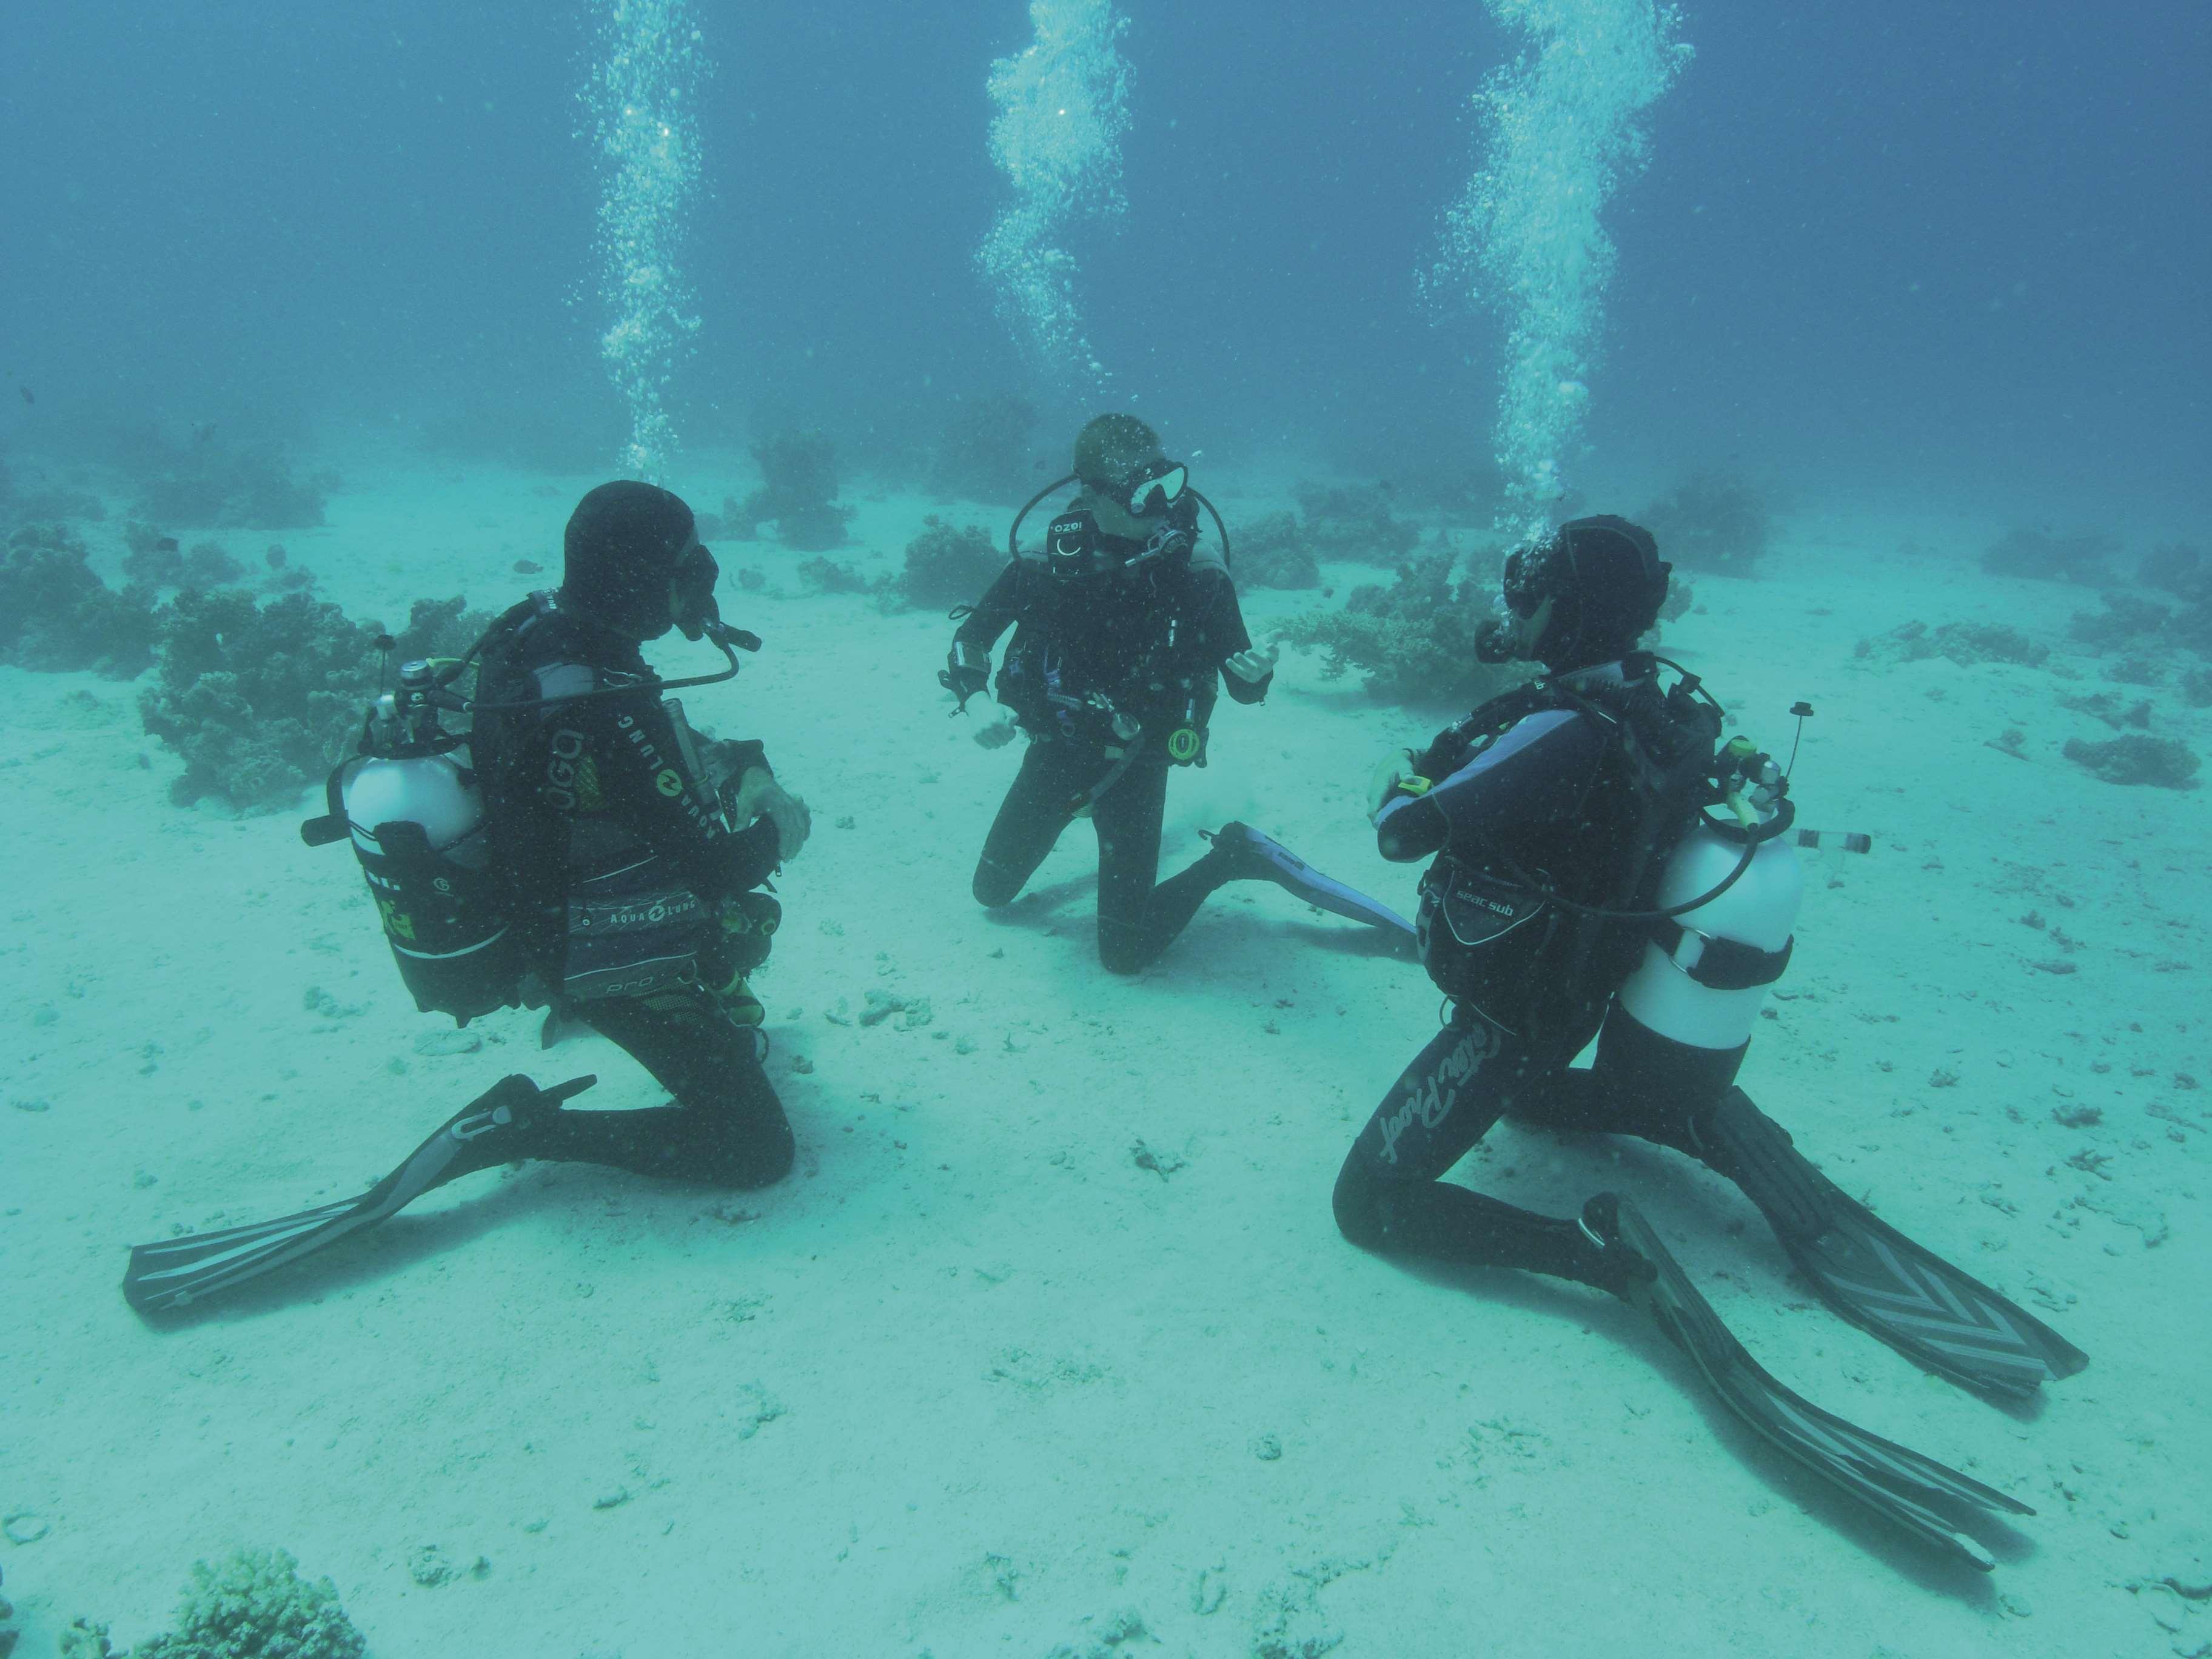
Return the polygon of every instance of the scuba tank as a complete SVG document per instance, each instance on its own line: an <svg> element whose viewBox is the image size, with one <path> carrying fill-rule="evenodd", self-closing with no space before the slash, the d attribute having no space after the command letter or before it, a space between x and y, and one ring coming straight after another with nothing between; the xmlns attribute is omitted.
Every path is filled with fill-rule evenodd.
<svg viewBox="0 0 2212 1659"><path fill-rule="evenodd" d="M639 685L625 684L501 703L464 697L451 689L520 606L495 623L459 659L416 659L401 665L397 690L380 695L368 714L355 756L333 769L326 782L327 813L301 824L301 839L311 847L350 840L404 981L422 1012L450 1013L459 1023L520 1000L526 963L522 941L512 930L507 885L494 864L483 795L466 755L467 735L442 729L440 710L472 715L540 709L552 703L637 695ZM723 672L646 683L663 692L726 682L738 673L738 650L758 651L759 636L722 623L708 599L686 636L710 640L726 661ZM557 609L557 596L544 592L526 603L540 616ZM388 654L395 643L388 634L378 644Z"/></svg>
<svg viewBox="0 0 2212 1659"><path fill-rule="evenodd" d="M1748 742L1738 738L1727 750L1738 763L1749 763L1751 792L1728 796L1738 820L1732 824L1702 815L1675 848L1660 878L1654 902L1659 912L1640 961L1618 994L1617 1008L1656 1036L1700 1049L1735 1050L1748 1041L1769 987L1786 969L1805 878L1795 851L1780 832L1788 827L1780 772L1771 759L1753 754Z"/></svg>
<svg viewBox="0 0 2212 1659"><path fill-rule="evenodd" d="M359 753L334 769L326 785L328 815L301 825L302 838L313 846L349 839L404 981L421 1012L447 1013L461 1023L516 1001L522 964L518 943L511 934L503 886L492 866L483 798L465 757L465 737L442 730L428 694L438 683L433 664L413 660L401 666L398 690L380 696L365 725Z"/></svg>
<svg viewBox="0 0 2212 1659"><path fill-rule="evenodd" d="M1600 1042L1647 1079L1664 1070L1727 1071L1713 1088L1726 1087L1747 1044L1765 991L1786 968L1803 875L1784 836L1795 822L1786 774L1743 737L1715 748L1722 713L1694 676L1661 658L1624 659L1624 675L1639 680L1656 665L1682 674L1658 708L1594 685L1577 690L1555 678L1502 696L1439 737L1431 751L1450 743L1457 763L1539 708L1574 707L1611 728L1638 805L1627 836L1663 863L1652 876L1640 854L1624 872L1618 898L1595 904L1575 897L1492 844L1481 867L1443 853L1425 878L1418 934L1431 976L1449 996L1516 1036L1568 1009L1599 983L1614 988ZM1555 985L1564 994L1547 1004L1542 993Z"/></svg>
<svg viewBox="0 0 2212 1659"><path fill-rule="evenodd" d="M1779 979L1791 955L1791 932L1803 891L1803 872L1785 835L1795 817L1784 773L1739 738L1723 749L1720 796L1734 812L1734 823L1703 812L1674 848L1662 871L1641 957L1608 1007L1598 1038L1595 1067L1613 1089L1640 1098L1648 1111L1693 1125L1735 1080L1769 986Z"/></svg>

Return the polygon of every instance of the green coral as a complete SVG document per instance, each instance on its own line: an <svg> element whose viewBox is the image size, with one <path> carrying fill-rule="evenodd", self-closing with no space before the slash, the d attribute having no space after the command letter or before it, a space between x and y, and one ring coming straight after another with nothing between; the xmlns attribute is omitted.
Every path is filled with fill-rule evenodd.
<svg viewBox="0 0 2212 1659"><path fill-rule="evenodd" d="M796 574L817 592L825 594L857 593L868 592L869 581L849 563L837 563L823 556L800 562L796 569Z"/></svg>
<svg viewBox="0 0 2212 1659"><path fill-rule="evenodd" d="M1363 486L1303 486L1296 493L1304 520L1300 535L1305 546L1315 557L1387 565L1413 551L1420 538L1418 527L1393 517L1389 485L1379 483Z"/></svg>
<svg viewBox="0 0 2212 1659"><path fill-rule="evenodd" d="M2189 544L2177 543L2156 545L2141 560L2136 578L2146 586L2160 588L2191 603L2212 603L2212 559L2207 559L2199 549Z"/></svg>
<svg viewBox="0 0 2212 1659"><path fill-rule="evenodd" d="M915 607L934 608L973 602L981 597L1006 567L1006 557L983 527L972 525L957 527L933 514L925 518L921 532L907 546L896 590L908 604Z"/></svg>
<svg viewBox="0 0 2212 1659"><path fill-rule="evenodd" d="M283 1550L235 1553L218 1565L195 1563L173 1632L154 1638L134 1650L133 1659L362 1659L367 1644L343 1610L335 1586L328 1577L310 1581L298 1577L296 1559Z"/></svg>
<svg viewBox="0 0 2212 1659"><path fill-rule="evenodd" d="M1942 656L1964 667L1995 661L2027 667L2041 666L2050 657L2050 647L2030 639L2018 629L2002 623L1949 623L1930 630L1924 623L1916 620L1898 626L1880 638L1862 638L1854 651L1860 659L1878 658L1912 662Z"/></svg>
<svg viewBox="0 0 2212 1659"><path fill-rule="evenodd" d="M1233 574L1240 587L1297 589L1320 586L1321 574L1317 557L1295 514L1279 512L1258 517L1236 537Z"/></svg>
<svg viewBox="0 0 2212 1659"><path fill-rule="evenodd" d="M2195 776L2200 767L2199 757L2179 740L2130 734L2103 742L2069 739L2062 746L2065 757L2082 766L2104 781L2116 784L2154 786L2176 789L2195 789Z"/></svg>
<svg viewBox="0 0 2212 1659"><path fill-rule="evenodd" d="M91 670L113 678L134 678L151 662L156 630L151 590L136 584L116 593L89 567L85 544L60 525L27 526L10 536L0 569L0 661L46 672Z"/></svg>
<svg viewBox="0 0 2212 1659"><path fill-rule="evenodd" d="M143 727L184 757L186 769L172 790L180 805L215 794L245 810L273 810L290 805L297 792L347 753L379 679L375 625L349 621L338 606L295 592L260 604L245 590L184 591L161 610L158 681L140 697ZM462 599L416 602L408 627L398 637L393 659L459 654L481 632L487 617L465 615Z"/></svg>
<svg viewBox="0 0 2212 1659"><path fill-rule="evenodd" d="M1678 565L1733 575L1749 577L1770 548L1772 519L1765 501L1748 483L1715 474L1701 474L1683 483L1665 498L1646 508L1637 519L1655 535L1663 557Z"/></svg>
<svg viewBox="0 0 2212 1659"><path fill-rule="evenodd" d="M2090 582L2104 574L2106 562L2118 549L2110 538L2097 532L2079 532L2065 535L2023 527L2010 531L1984 550L1979 562L1988 574Z"/></svg>
<svg viewBox="0 0 2212 1659"><path fill-rule="evenodd" d="M1464 709L1481 703L1526 676L1516 668L1480 663L1474 652L1477 637L1492 614L1488 598L1495 585L1472 578L1456 584L1451 580L1456 556L1442 550L1401 566L1395 584L1358 587L1341 611L1310 613L1290 619L1280 631L1286 642L1327 652L1326 677L1337 678L1355 668L1365 674L1367 688L1379 697L1415 708Z"/></svg>
<svg viewBox="0 0 2212 1659"><path fill-rule="evenodd" d="M139 518L157 523L270 530L324 525L326 495L337 481L328 474L298 477L289 455L276 444L230 444L210 439L179 446L158 445L157 470L144 478L132 512Z"/></svg>
<svg viewBox="0 0 2212 1659"><path fill-rule="evenodd" d="M777 539L786 546L801 551L823 552L845 544L846 526L854 509L836 503L839 486L834 447L827 436L817 430L776 431L751 447L764 483L742 503L726 499L722 516L728 532L742 539L755 538L762 524L774 522Z"/></svg>

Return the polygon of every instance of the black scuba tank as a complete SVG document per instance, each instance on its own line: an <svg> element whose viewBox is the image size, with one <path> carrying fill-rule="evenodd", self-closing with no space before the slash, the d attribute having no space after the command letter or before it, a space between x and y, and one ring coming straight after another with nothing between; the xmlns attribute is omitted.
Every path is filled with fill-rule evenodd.
<svg viewBox="0 0 2212 1659"><path fill-rule="evenodd" d="M367 725L361 753L333 769L325 786L329 815L302 824L302 838L313 846L347 838L353 848L403 981L422 1012L447 1013L460 1023L518 1001L523 963L520 943L512 930L504 884L493 867L483 799L461 738L438 729L434 711L419 705L410 719L406 707L410 677L428 665L411 662L402 668L402 692L380 698Z"/></svg>
<svg viewBox="0 0 2212 1659"><path fill-rule="evenodd" d="M400 758L362 757L343 767L337 793L352 844L403 980L422 1012L445 1012L463 1022L515 1001L521 963L511 933L502 886L491 869L483 799L472 773L452 752Z"/></svg>

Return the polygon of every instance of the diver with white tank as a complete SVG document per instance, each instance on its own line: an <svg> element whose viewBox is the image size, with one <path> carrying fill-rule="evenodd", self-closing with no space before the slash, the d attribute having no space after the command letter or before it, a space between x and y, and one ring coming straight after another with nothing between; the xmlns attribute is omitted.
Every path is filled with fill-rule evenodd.
<svg viewBox="0 0 2212 1659"><path fill-rule="evenodd" d="M1629 1134L1686 1152L1735 1182L1763 1212L1800 1271L1833 1309L1928 1368L1989 1397L2019 1400L2087 1363L2080 1351L2002 1296L1911 1243L1826 1179L1734 1083L1766 990L1787 966L1802 888L1785 772L1745 738L1721 743L1722 712L1693 675L1634 647L1656 618L1670 573L1648 530L1615 516L1577 519L1506 561L1498 621L1484 632L1485 659L1536 661L1547 672L1377 769L1370 813L1386 859L1433 859L1421 881L1418 931L1424 963L1449 1002L1443 1028L1394 1083L1346 1157L1334 1189L1334 1214L1347 1239L1383 1255L1534 1270L1602 1289L1641 1310L1695 1362L1728 1407L1778 1448L1927 1541L1984 1569L1992 1558L1966 1528L1975 1510L2029 1512L2005 1494L1822 1412L1767 1375L1728 1332L1628 1200L1602 1192L1572 1220L1529 1212L1441 1178L1504 1115L1548 1127ZM1595 1037L1592 1066L1570 1063Z"/></svg>
<svg viewBox="0 0 2212 1659"><path fill-rule="evenodd" d="M364 721L357 752L330 775L326 811L301 827L309 846L351 844L402 977L421 1011L467 1022L508 1006L548 1009L547 1041L562 1027L597 1030L635 1059L672 1097L666 1105L607 1111L568 1109L591 1075L544 1087L511 1074L462 1108L377 1184L356 1197L264 1222L163 1239L134 1249L124 1289L134 1309L158 1315L233 1289L385 1219L424 1194L474 1171L526 1159L591 1163L724 1188L754 1188L780 1181L793 1164L793 1133L763 1064L762 1009L747 977L766 961L781 911L767 883L806 843L811 823L805 804L777 781L761 744L695 732L672 692L728 682L758 638L722 623L714 592L718 569L682 499L647 483L617 480L588 492L566 526L562 583L510 607L461 659L409 661ZM721 651L723 671L672 681L654 674L640 647L674 629ZM474 696L456 689L473 666Z"/></svg>

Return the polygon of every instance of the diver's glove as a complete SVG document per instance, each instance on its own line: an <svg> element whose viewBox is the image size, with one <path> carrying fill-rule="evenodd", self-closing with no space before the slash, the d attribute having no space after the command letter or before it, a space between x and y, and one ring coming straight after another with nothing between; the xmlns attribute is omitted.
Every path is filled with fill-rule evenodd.
<svg viewBox="0 0 2212 1659"><path fill-rule="evenodd" d="M988 653L957 640L948 653L947 667L938 674L939 684L955 696L958 704L957 712L964 712L966 701L987 689L989 678L989 659Z"/></svg>
<svg viewBox="0 0 2212 1659"><path fill-rule="evenodd" d="M1374 822L1394 797L1402 793L1424 793L1426 781L1419 778L1417 771L1420 757L1409 749L1392 750L1376 766L1370 775L1368 795L1370 822ZM1406 785L1416 782L1422 784L1423 789L1407 790Z"/></svg>

